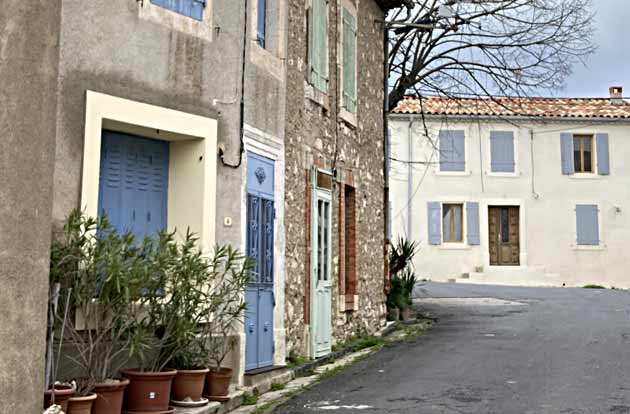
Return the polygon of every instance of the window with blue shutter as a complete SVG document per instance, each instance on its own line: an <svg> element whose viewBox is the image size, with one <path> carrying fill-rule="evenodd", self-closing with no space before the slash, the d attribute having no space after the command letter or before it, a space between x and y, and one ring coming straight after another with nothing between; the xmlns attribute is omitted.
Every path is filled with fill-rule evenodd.
<svg viewBox="0 0 630 414"><path fill-rule="evenodd" d="M491 172L507 173L511 173L515 172L514 141L513 131L491 131L490 136L491 162Z"/></svg>
<svg viewBox="0 0 630 414"><path fill-rule="evenodd" d="M326 92L328 89L328 0L312 0L312 8L309 14L309 50L310 80L312 85L320 91Z"/></svg>
<svg viewBox="0 0 630 414"><path fill-rule="evenodd" d="M151 0L151 3L170 10L177 13L187 16L199 21L203 21L203 12L206 5L206 0Z"/></svg>
<svg viewBox="0 0 630 414"><path fill-rule="evenodd" d="M575 212L576 210L576 220L577 244L580 245L595 246L599 245L599 234L598 211L598 205L576 205Z"/></svg>
<svg viewBox="0 0 630 414"><path fill-rule="evenodd" d="M356 33L357 29L356 22L356 18L348 9L343 8L342 42L343 56L343 108L350 112L356 112L357 93L356 80Z"/></svg>
<svg viewBox="0 0 630 414"><path fill-rule="evenodd" d="M257 41L260 46L264 48L266 41L266 28L267 6L267 0L258 0L257 15Z"/></svg>
<svg viewBox="0 0 630 414"><path fill-rule="evenodd" d="M465 172L465 136L464 131L458 130L442 130L439 134L440 169L440 171L449 172Z"/></svg>

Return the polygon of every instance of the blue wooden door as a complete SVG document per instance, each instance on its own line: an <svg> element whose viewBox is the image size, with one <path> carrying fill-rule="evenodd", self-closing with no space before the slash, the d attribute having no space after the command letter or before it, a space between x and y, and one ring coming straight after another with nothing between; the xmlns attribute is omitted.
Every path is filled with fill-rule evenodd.
<svg viewBox="0 0 630 414"><path fill-rule="evenodd" d="M247 255L256 261L253 280L246 290L246 298L248 305L245 322L246 338L246 370L250 370L273 365L274 344L273 339L273 312L275 304L274 288L274 224L275 216L274 193L274 161L249 153L247 163Z"/></svg>
<svg viewBox="0 0 630 414"><path fill-rule="evenodd" d="M120 232L131 231L139 240L146 235L153 235L167 226L168 178L169 162L169 142L147 139L115 132L104 131L102 137L99 188L98 214L107 216L115 229Z"/></svg>

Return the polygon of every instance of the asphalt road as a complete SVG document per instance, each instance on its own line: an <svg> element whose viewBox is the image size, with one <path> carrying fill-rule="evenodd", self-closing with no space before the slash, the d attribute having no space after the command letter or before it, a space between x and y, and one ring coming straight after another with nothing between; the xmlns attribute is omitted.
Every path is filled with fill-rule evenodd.
<svg viewBox="0 0 630 414"><path fill-rule="evenodd" d="M499 413L503 414L544 413L573 414L630 413L630 291L557 288L527 288L429 283L416 289L417 306L440 319L433 329L423 336L387 347L372 356L325 380L276 409L275 414L327 412L340 413L405 413L424 414Z"/></svg>

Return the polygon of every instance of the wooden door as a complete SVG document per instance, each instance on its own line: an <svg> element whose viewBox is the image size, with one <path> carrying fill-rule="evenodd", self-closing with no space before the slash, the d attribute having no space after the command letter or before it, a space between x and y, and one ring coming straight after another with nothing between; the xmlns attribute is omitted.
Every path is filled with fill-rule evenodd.
<svg viewBox="0 0 630 414"><path fill-rule="evenodd" d="M520 238L519 207L511 206L490 206L488 212L490 265L520 265Z"/></svg>

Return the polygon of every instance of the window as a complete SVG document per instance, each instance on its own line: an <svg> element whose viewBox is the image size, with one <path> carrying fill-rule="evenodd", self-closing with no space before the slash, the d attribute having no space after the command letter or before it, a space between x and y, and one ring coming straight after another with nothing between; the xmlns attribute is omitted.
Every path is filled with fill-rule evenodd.
<svg viewBox="0 0 630 414"><path fill-rule="evenodd" d="M514 141L514 137L512 131L491 131L490 135L491 163L491 172L496 173L515 173Z"/></svg>
<svg viewBox="0 0 630 414"><path fill-rule="evenodd" d="M267 0L258 0L257 15L257 41L260 46L265 48L266 40L266 28L267 6Z"/></svg>
<svg viewBox="0 0 630 414"><path fill-rule="evenodd" d="M310 71L309 78L312 85L320 91L325 92L328 90L328 74L329 70L328 67L329 63L328 58L328 4L329 0L312 0L312 8L308 14L309 42L309 59Z"/></svg>
<svg viewBox="0 0 630 414"><path fill-rule="evenodd" d="M345 289L346 301L346 310L354 310L354 296L357 291L357 281L356 262L357 252L356 229L356 191L354 187L344 185L342 189L344 192L344 258Z"/></svg>
<svg viewBox="0 0 630 414"><path fill-rule="evenodd" d="M599 245L599 231L598 214L599 210L597 205L588 205L576 205L575 212L576 210L576 222L577 244L587 246L595 246Z"/></svg>
<svg viewBox="0 0 630 414"><path fill-rule="evenodd" d="M464 131L453 131L441 130L439 136L440 172L465 172L465 138Z"/></svg>
<svg viewBox="0 0 630 414"><path fill-rule="evenodd" d="M156 5L170 10L183 15L190 17L196 20L203 21L203 12L206 4L206 0L151 0L151 3Z"/></svg>
<svg viewBox="0 0 630 414"><path fill-rule="evenodd" d="M578 173L593 173L593 137L589 135L573 135L574 172Z"/></svg>
<svg viewBox="0 0 630 414"><path fill-rule="evenodd" d="M357 106L356 64L356 47L357 25L355 16L347 7L342 7L342 64L342 76L343 80L342 85L342 107L349 112L353 113L356 112Z"/></svg>
<svg viewBox="0 0 630 414"><path fill-rule="evenodd" d="M610 174L609 145L609 138L607 133L586 134L561 133L561 161L562 173L566 175L572 175L576 173L606 175Z"/></svg>
<svg viewBox="0 0 630 414"><path fill-rule="evenodd" d="M443 204L442 213L443 240L445 243L458 242L463 242L463 231L462 227L463 219L463 204Z"/></svg>

